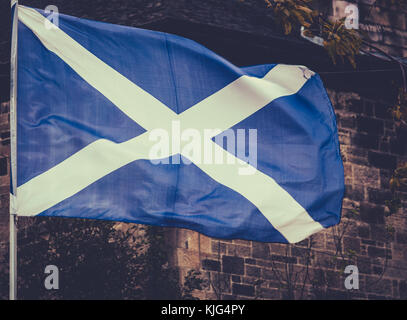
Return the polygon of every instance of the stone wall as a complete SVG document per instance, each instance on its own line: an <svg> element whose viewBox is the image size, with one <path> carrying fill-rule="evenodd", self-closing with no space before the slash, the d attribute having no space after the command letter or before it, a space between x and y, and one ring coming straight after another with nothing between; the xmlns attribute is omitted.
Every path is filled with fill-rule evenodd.
<svg viewBox="0 0 407 320"><path fill-rule="evenodd" d="M372 1L367 0L363 0L359 6L362 23L361 28L369 32L370 39L379 47L386 52L399 57L407 57L407 21L405 12L401 12L394 6L389 6L390 1L386 0L378 0L375 7L371 7Z"/></svg>

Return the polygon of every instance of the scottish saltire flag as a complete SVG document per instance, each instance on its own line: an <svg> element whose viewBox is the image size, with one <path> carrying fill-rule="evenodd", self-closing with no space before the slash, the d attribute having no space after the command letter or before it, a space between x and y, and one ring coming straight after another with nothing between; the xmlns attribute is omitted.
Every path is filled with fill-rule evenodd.
<svg viewBox="0 0 407 320"><path fill-rule="evenodd" d="M335 118L331 104L319 76L305 67L274 64L240 68L193 41L175 35L97 22L60 15L58 27L49 23L43 11L20 6L18 10L17 169L17 189L11 202L18 215L73 217L121 221L192 229L213 237L231 239L235 238L271 242L296 242L339 222L344 188L343 168L339 148ZM235 148L220 138L225 132L235 132ZM244 135L244 152L237 153L239 132ZM206 154L200 158L187 153L191 148ZM255 153L256 162L247 161L251 146ZM209 161L214 154L229 161ZM163 143L165 132L169 134L168 143ZM202 141L192 139L197 132Z"/></svg>

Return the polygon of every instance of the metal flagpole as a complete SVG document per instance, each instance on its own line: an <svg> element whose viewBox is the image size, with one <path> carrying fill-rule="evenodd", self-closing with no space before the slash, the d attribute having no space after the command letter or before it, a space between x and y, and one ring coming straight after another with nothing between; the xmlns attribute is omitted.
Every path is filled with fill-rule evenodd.
<svg viewBox="0 0 407 320"><path fill-rule="evenodd" d="M14 9L12 20L11 51L10 70L11 68L10 81L10 128L11 150L10 161L12 184L12 194L10 197L10 219L9 223L10 227L9 241L10 253L10 271L9 269L10 277L9 296L10 300L17 300L17 214L14 200L16 195L17 183L17 168L16 164L17 156L16 133L17 92L17 63L18 13L18 0L11 0L11 8Z"/></svg>

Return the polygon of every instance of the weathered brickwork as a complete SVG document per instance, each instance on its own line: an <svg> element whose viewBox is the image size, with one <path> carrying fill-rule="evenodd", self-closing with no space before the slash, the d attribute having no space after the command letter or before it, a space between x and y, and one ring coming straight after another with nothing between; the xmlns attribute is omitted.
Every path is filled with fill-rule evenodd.
<svg viewBox="0 0 407 320"><path fill-rule="evenodd" d="M179 266L181 284L189 270L200 270L207 285L194 293L198 298L231 299L333 298L356 299L395 298L407 299L407 193L399 193L404 207L390 217L385 202L393 196L389 187L389 180L395 167L407 161L407 130L396 126L388 110L392 102L389 92L382 94L379 87L369 88L371 77L381 77L380 73L366 73L366 81L359 81L356 90L344 89L330 81L326 82L337 118L341 150L344 162L346 193L343 205L343 219L339 226L320 233L296 245L270 244L239 240L225 240L213 239L189 230L175 229L168 231L168 244L172 254L172 264ZM254 48L245 49L240 39L251 39L250 45L257 41L257 36L266 36L274 30L262 7L253 7L254 0L243 3L237 0L223 1L143 1L114 0L74 1L53 0L52 4L57 5L61 12L92 19L135 26L143 25L167 19L179 20L241 32L241 38L212 40L213 47L233 61L240 61L239 56L250 57L244 62L257 63L288 61L292 59L296 63L304 63L295 52L289 52L275 61L271 61L269 56L276 57L276 49L272 43L262 42ZM371 14L363 23L376 25L385 32L377 33L373 30L370 35L385 51L398 56L406 55L406 25L405 16L386 6L384 1L378 1L380 8L371 10L360 1L361 17ZM9 146L9 103L2 103L0 111L0 222L0 251L6 250L8 234ZM357 265L360 273L360 289L351 291L344 288L344 267L351 264ZM41 0L20 2L34 7L43 8L50 2ZM308 61L317 62L327 58L321 54ZM180 33L191 31L184 29Z"/></svg>
<svg viewBox="0 0 407 320"><path fill-rule="evenodd" d="M361 17L363 19L362 28L365 30L369 31L370 40L386 52L396 56L403 57L407 56L407 22L405 13L401 13L395 6L389 6L389 1L381 0L377 2L375 7L371 7L372 1L362 0L359 5Z"/></svg>

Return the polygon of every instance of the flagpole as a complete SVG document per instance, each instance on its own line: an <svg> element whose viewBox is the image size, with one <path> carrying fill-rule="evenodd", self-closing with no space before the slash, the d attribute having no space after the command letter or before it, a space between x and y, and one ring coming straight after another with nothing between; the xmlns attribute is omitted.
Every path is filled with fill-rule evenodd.
<svg viewBox="0 0 407 320"><path fill-rule="evenodd" d="M9 285L9 296L10 300L17 300L17 214L14 200L16 195L17 183L17 168L16 164L17 156L16 133L17 92L17 63L18 13L18 0L11 0L11 9L15 5L12 20L11 51L10 70L11 70L10 77L10 133L11 145L10 164L11 172L12 194L10 197L10 219L9 224L10 228L9 239L10 254L9 267L10 284Z"/></svg>

